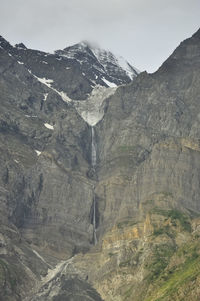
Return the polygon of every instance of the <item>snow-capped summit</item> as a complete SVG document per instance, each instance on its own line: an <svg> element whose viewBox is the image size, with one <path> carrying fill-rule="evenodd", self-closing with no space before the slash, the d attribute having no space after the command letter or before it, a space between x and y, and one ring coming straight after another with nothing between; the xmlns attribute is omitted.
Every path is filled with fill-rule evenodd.
<svg viewBox="0 0 200 301"><path fill-rule="evenodd" d="M134 77L138 75L139 71L129 63L122 57L115 56L111 51L105 50L94 44L87 41L83 41L79 43L68 47L63 50L57 50L55 53L66 58L75 60L80 63L83 74L89 78L94 84L98 84L104 86L114 87L122 84L126 84L130 82Z"/></svg>
<svg viewBox="0 0 200 301"><path fill-rule="evenodd" d="M96 103L94 107L93 103L98 97L99 110L91 121L90 115L86 116L88 122L92 122L93 126L95 121L96 123L102 115L102 107L100 99L103 101L102 99L113 93L118 86L130 83L137 75L139 71L121 57L117 57L110 51L102 49L96 44L84 41L68 47L62 50L58 50L53 54L37 50L29 49L22 43L17 44L13 46L2 37L0 35L0 52L7 52L7 54L17 65L20 70L28 73L41 83L47 87L52 91L56 92L60 96L64 102L77 102L78 112L86 107L78 103L78 101L88 101L87 111L89 107L96 109ZM112 89L109 91L104 91L107 89Z"/></svg>
<svg viewBox="0 0 200 301"><path fill-rule="evenodd" d="M117 56L115 55L111 52L107 50L102 49L98 47L93 46L91 49L94 54L98 60L104 67L104 68L108 74L111 73L119 72L119 70L122 72L124 72L129 76L131 80L139 73L139 70L138 70L129 63L121 56Z"/></svg>

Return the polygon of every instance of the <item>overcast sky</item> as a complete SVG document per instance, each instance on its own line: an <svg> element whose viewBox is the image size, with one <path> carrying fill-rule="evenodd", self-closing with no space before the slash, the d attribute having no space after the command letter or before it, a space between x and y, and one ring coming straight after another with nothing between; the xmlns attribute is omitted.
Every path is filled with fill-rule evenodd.
<svg viewBox="0 0 200 301"><path fill-rule="evenodd" d="M191 36L200 26L200 0L0 0L0 34L12 44L23 42L28 48L38 49L50 52L57 49L61 49L83 40L87 40L98 43L102 47L121 55L142 71L145 70L152 72L156 70L178 45L184 39Z"/></svg>

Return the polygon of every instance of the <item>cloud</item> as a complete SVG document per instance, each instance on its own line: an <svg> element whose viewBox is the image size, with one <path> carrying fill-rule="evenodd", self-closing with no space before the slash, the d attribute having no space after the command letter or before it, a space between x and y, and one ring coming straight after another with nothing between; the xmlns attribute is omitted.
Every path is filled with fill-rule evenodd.
<svg viewBox="0 0 200 301"><path fill-rule="evenodd" d="M28 47L41 49L47 51L52 51L56 49L65 47L85 39L99 43L103 47L108 48L126 57L134 63L139 69L155 70L177 45L181 40L189 36L198 28L200 4L199 0L187 1L189 0L169 0L167 1L155 0L75 0L71 1L63 0L1 0L0 18L1 34L12 43L24 42Z"/></svg>

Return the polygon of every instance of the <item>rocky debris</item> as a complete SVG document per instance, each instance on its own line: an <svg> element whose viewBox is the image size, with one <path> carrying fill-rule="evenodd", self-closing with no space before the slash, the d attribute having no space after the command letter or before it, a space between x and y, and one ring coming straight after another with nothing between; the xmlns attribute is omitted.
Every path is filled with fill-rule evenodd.
<svg viewBox="0 0 200 301"><path fill-rule="evenodd" d="M48 301L53 300L62 300L67 299L75 301L90 301L88 300L100 301L102 300L99 294L95 290L87 281L87 276L83 278L77 272L73 267L73 257L68 260L61 262L54 269L50 269L47 274L42 280L41 285L35 293L33 297L26 297L25 301L31 300L30 301L44 300Z"/></svg>
<svg viewBox="0 0 200 301"><path fill-rule="evenodd" d="M74 102L74 106L81 117L91 126L95 126L103 117L105 112L106 102L110 96L114 94L116 89L117 88L108 88L97 85L93 90L91 94L86 100L78 101Z"/></svg>

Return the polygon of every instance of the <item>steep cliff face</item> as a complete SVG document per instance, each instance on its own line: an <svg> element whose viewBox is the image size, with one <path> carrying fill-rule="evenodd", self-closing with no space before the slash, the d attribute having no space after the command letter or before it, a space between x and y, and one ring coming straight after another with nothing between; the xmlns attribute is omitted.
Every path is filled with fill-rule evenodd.
<svg viewBox="0 0 200 301"><path fill-rule="evenodd" d="M127 184L116 192L115 200L116 213L121 217L129 212L132 217L142 201L155 193L168 192L172 194L178 206L195 210L199 210L199 180L198 176L199 170L198 158L199 154L199 69L200 65L199 58L199 51L200 43L198 35L194 35L191 39L184 41L156 73L149 75L144 73L138 76L135 81L127 86L119 87L114 95L110 99L104 119L96 126L99 138L99 177L102 182L118 177L123 178L122 186L126 177ZM120 203L116 202L117 195Z"/></svg>
<svg viewBox="0 0 200 301"><path fill-rule="evenodd" d="M23 64L19 64L16 59L8 54L5 50L1 49L1 127L1 232L2 236L1 249L2 260L1 265L1 298L11 300L23 300L31 286L37 283L37 279L50 267L56 263L56 258L68 258L75 252L88 250L92 240L92 233L89 214L92 203L92 190L90 180L86 176L89 166L89 158L90 146L88 142L91 136L88 125L82 119L71 105L63 101L60 95L37 80L27 69ZM50 261L37 254L37 248L51 258Z"/></svg>
<svg viewBox="0 0 200 301"><path fill-rule="evenodd" d="M93 85L94 72L83 75L79 65L85 68L92 62L101 63L110 81L116 76L105 61L108 55L93 51L84 44L84 53L80 56L80 47L68 48L53 55L25 49L23 45L13 47L2 38L0 51L1 91L0 134L1 160L1 228L0 295L3 300L116 300L192 300L198 300L199 266L200 262L199 245L199 219L200 207L199 200L200 148L199 125L200 108L199 104L200 70L200 31L182 43L155 74L140 73L132 82L124 75L113 83L117 84L126 79L128 83L114 88L106 87L105 74Z"/></svg>

